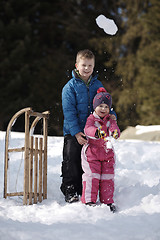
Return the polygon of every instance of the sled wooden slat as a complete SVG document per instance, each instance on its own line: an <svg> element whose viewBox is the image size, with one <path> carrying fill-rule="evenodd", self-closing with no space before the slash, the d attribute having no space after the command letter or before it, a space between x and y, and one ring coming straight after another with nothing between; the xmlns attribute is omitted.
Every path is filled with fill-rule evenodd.
<svg viewBox="0 0 160 240"><path fill-rule="evenodd" d="M39 194L39 197L38 198L39 202L42 202L42 152L43 144L43 140L41 137L39 140L40 153L39 154L39 192L38 190Z"/></svg>
<svg viewBox="0 0 160 240"><path fill-rule="evenodd" d="M34 165L34 204L38 203L37 202L37 178L38 174L37 176L38 172L38 138L35 138L35 150Z"/></svg>
<svg viewBox="0 0 160 240"><path fill-rule="evenodd" d="M21 148L16 148L8 149L8 153L13 152L24 152L25 150L25 148L23 147Z"/></svg>
<svg viewBox="0 0 160 240"><path fill-rule="evenodd" d="M33 148L34 140L33 136L31 136L30 141L30 151L29 166L29 205L33 204L32 203L32 194L33 196L32 192L32 188L33 174Z"/></svg>
<svg viewBox="0 0 160 240"><path fill-rule="evenodd" d="M27 204L27 197L29 189L29 116L28 112L25 112L25 148L24 165L24 192L23 203L24 205Z"/></svg>
<svg viewBox="0 0 160 240"><path fill-rule="evenodd" d="M23 192L15 192L11 193L7 193L7 197L21 196L23 196ZM34 197L34 192L32 192L32 197ZM37 191L37 197L39 197L39 193ZM43 192L42 195L43 197Z"/></svg>
<svg viewBox="0 0 160 240"><path fill-rule="evenodd" d="M5 194L9 197L18 196L23 196L23 192L14 192L13 193L9 193Z"/></svg>
<svg viewBox="0 0 160 240"><path fill-rule="evenodd" d="M47 131L48 127L47 124L47 120L45 119L43 119L43 126L44 130L43 128L44 138L44 155L43 170L43 190L44 196L43 194L43 199L47 199L47 137L48 133Z"/></svg>
<svg viewBox="0 0 160 240"><path fill-rule="evenodd" d="M49 114L40 113L36 112L32 112L31 111L30 116L36 116L37 118L37 116L41 118L48 118L49 116Z"/></svg>

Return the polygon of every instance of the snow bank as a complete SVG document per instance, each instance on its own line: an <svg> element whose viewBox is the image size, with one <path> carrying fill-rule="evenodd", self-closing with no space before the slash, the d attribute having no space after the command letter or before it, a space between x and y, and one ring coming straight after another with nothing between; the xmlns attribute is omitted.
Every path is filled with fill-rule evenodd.
<svg viewBox="0 0 160 240"><path fill-rule="evenodd" d="M160 141L160 125L156 125L146 126L137 125L136 127L129 127L122 132L121 135L120 139L134 139L146 141Z"/></svg>
<svg viewBox="0 0 160 240"><path fill-rule="evenodd" d="M59 188L61 183L61 178L60 178L62 155L63 141L63 137L48 137L48 198L41 203L35 205L23 206L23 202L22 198L15 197L3 199L3 193L4 145L5 133L0 131L0 164L1 162L0 174L0 239L7 240L27 240L36 239L41 240L45 239L50 240L68 240L72 239L83 240L95 240L99 239L104 240L156 240L160 239L160 229L159 225L160 213L160 143L156 142L148 142L133 140L121 140L115 141L114 145L116 154L115 183L115 202L119 208L119 212L115 214L111 213L106 205L98 203L96 207L92 207L84 205L80 202L69 204L65 203L64 198ZM19 191L23 186L23 164L21 164L22 158L21 154L16 153L11 155L9 177L9 189L15 189L15 184L18 175L17 188ZM16 133L12 133L10 145L12 146L17 144L22 147L24 143L23 134Z"/></svg>

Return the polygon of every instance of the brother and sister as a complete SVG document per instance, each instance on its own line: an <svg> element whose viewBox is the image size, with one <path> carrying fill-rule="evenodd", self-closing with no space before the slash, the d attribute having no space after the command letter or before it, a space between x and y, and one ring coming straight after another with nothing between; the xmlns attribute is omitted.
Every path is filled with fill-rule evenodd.
<svg viewBox="0 0 160 240"><path fill-rule="evenodd" d="M115 158L113 149L108 143L108 137L112 136L116 138L120 137L120 131L116 121L116 115L114 111L111 111L112 101L112 97L103 87L102 83L97 79L97 75L94 71L95 61L95 56L90 50L86 49L78 52L77 54L75 68L72 72L72 77L63 88L62 93L62 103L64 118L64 124L63 128L64 136L63 159L62 164L62 179L61 190L65 197L65 201L71 203L79 200L79 195L81 195L81 202L87 205L95 205L97 201L98 193L100 202L108 205L111 211L115 212L116 208L114 204L114 170Z"/></svg>

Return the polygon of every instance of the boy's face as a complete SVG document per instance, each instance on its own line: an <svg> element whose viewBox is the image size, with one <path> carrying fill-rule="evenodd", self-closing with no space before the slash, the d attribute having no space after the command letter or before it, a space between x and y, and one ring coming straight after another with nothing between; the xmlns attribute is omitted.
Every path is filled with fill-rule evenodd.
<svg viewBox="0 0 160 240"><path fill-rule="evenodd" d="M81 77L84 81L87 81L93 72L94 66L95 64L94 59L82 58L80 58L78 62L75 65L77 70L78 70Z"/></svg>
<svg viewBox="0 0 160 240"><path fill-rule="evenodd" d="M103 103L104 104L100 104L100 105L96 107L95 111L99 117L103 118L107 115L109 114L110 110L109 111L109 106L107 104Z"/></svg>

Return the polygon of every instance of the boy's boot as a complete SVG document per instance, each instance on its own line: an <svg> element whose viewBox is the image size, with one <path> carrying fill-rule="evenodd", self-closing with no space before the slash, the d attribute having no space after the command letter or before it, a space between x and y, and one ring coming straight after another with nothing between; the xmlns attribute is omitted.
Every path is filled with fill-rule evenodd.
<svg viewBox="0 0 160 240"><path fill-rule="evenodd" d="M66 187L65 196L65 201L69 203L71 203L79 201L79 198L76 192L75 193L75 189L73 185L69 186Z"/></svg>

